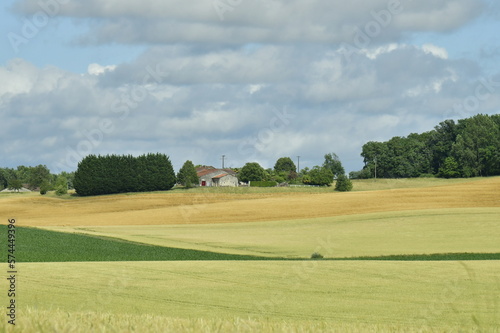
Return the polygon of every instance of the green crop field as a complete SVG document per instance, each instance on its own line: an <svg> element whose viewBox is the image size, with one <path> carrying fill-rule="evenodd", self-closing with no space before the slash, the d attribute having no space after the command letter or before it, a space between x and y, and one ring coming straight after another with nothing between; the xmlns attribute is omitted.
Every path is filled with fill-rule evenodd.
<svg viewBox="0 0 500 333"><path fill-rule="evenodd" d="M16 232L17 238L21 240L16 247L16 262L56 262L79 261L131 261L158 260L162 261L181 260L261 260L270 258L252 256L210 252L187 249L181 249L145 244L135 243L118 239L90 236L80 234L57 232L33 228L17 227ZM7 233L7 226L0 225L0 234Z"/></svg>

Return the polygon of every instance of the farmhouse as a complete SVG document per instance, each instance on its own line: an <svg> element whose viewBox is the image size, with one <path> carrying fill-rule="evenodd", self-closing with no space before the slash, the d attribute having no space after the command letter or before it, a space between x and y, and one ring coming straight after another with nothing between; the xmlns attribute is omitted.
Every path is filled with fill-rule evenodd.
<svg viewBox="0 0 500 333"><path fill-rule="evenodd" d="M223 187L221 186L238 187L238 179L235 172L230 169L218 169L211 167L201 167L197 169L197 173L199 180L199 186L206 186Z"/></svg>

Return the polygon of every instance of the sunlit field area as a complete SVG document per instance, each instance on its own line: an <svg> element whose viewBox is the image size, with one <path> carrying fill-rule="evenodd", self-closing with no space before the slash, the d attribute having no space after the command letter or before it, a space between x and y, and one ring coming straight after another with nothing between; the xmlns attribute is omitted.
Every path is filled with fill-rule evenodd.
<svg viewBox="0 0 500 333"><path fill-rule="evenodd" d="M20 259L18 265L18 311L16 332L90 331L119 332L236 332L361 332L499 332L500 315L500 177L483 179L453 180L432 179L357 181L353 192L338 193L329 188L211 189L175 190L167 192L114 195L82 198L70 195L63 198L30 194L0 195L0 216L12 217L20 228L17 243ZM0 331L14 331L2 320ZM312 253L322 254L323 259L311 260ZM7 281L3 279L0 288L7 291ZM3 292L2 305L8 301Z"/></svg>

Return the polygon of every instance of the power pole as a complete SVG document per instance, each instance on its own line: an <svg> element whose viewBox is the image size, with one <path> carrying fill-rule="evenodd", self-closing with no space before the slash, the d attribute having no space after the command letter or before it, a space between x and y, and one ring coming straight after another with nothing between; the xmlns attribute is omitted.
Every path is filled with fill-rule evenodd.
<svg viewBox="0 0 500 333"><path fill-rule="evenodd" d="M297 174L299 174L300 170L300 156L297 156Z"/></svg>
<svg viewBox="0 0 500 333"><path fill-rule="evenodd" d="M224 165L225 155L222 155L222 159L221 157L222 161L222 169L224 169Z"/></svg>
<svg viewBox="0 0 500 333"><path fill-rule="evenodd" d="M375 181L377 178L377 159L376 155L374 159L375 165Z"/></svg>

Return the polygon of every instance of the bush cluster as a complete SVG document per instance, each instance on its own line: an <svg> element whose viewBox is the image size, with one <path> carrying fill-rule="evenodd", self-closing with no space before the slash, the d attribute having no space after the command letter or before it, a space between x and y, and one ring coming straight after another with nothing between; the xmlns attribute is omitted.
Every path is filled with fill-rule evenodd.
<svg viewBox="0 0 500 333"><path fill-rule="evenodd" d="M251 181L250 184L251 187L273 187L277 186L277 182L275 181Z"/></svg>
<svg viewBox="0 0 500 333"><path fill-rule="evenodd" d="M169 190L175 185L176 181L175 173L169 159L165 154L150 154L134 157L130 155L122 156L114 155L100 156L90 155L86 157L78 164L78 168L75 174L74 187L77 193L83 196L133 192L157 191L162 190Z"/></svg>

